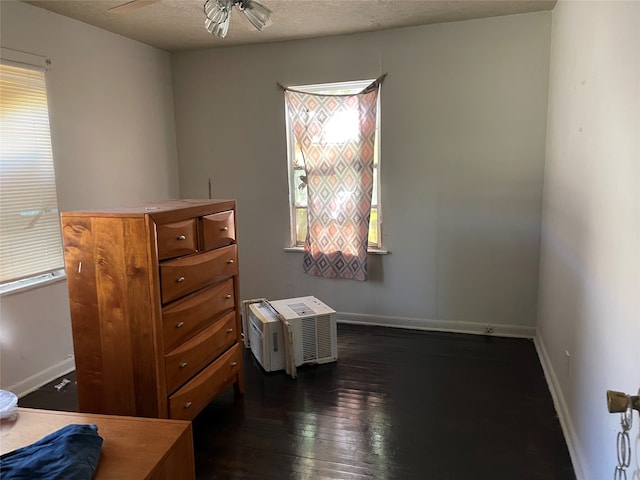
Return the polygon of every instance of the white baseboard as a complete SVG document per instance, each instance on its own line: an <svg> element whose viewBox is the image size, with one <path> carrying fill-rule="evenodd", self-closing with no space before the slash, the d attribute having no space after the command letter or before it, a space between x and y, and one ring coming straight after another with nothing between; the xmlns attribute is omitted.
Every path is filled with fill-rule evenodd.
<svg viewBox="0 0 640 480"><path fill-rule="evenodd" d="M548 385L567 445L577 480L591 480L591 476L588 472L588 468L572 423L567 404L562 393L558 379L543 341L539 336L535 336L534 342Z"/></svg>
<svg viewBox="0 0 640 480"><path fill-rule="evenodd" d="M421 330L473 334L488 335L508 337L529 338L534 338L536 332L535 327L530 327L514 325L491 324L456 321L422 319L418 318L399 317L346 313L340 312L336 314L337 323L361 324L390 327ZM485 330L489 327L491 328L490 334Z"/></svg>
<svg viewBox="0 0 640 480"><path fill-rule="evenodd" d="M16 394L17 397L20 398L34 391L61 376L69 373L75 370L75 362L73 357L70 357L61 362L42 371L32 376L13 385L8 386L6 389Z"/></svg>

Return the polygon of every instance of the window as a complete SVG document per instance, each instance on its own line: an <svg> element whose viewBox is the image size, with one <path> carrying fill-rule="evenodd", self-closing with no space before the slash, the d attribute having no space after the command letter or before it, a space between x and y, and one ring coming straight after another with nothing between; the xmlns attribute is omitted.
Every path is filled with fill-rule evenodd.
<svg viewBox="0 0 640 480"><path fill-rule="evenodd" d="M24 286L26 279L30 280L36 277L50 278L61 274L64 263L54 175L44 69L25 65L22 61L18 64L7 60L7 50L2 48L2 63L0 67L0 284L5 291Z"/></svg>
<svg viewBox="0 0 640 480"><path fill-rule="evenodd" d="M307 234L307 189L304 158L299 144L292 130L287 115L287 134L291 229L291 246L300 248L304 245ZM374 175L368 243L369 249L378 249L382 248L381 235L381 225L382 217L380 193L380 98L378 97L374 154ZM371 84L372 80L357 81L289 87L293 89L309 93L324 94L349 94L358 93ZM347 134L352 129L357 128L358 118L352 119L348 115L344 115L331 133L338 136Z"/></svg>

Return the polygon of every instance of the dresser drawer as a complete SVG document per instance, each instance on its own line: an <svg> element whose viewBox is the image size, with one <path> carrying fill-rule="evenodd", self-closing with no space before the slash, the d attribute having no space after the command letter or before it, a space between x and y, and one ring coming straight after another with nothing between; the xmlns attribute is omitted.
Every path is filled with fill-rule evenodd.
<svg viewBox="0 0 640 480"><path fill-rule="evenodd" d="M203 242L204 250L210 250L235 243L235 231L234 214L232 210L224 212L208 215L202 217Z"/></svg>
<svg viewBox="0 0 640 480"><path fill-rule="evenodd" d="M242 351L240 344L236 344L185 385L169 397L169 418L190 420L218 394L227 386L233 383L235 376L240 372Z"/></svg>
<svg viewBox="0 0 640 480"><path fill-rule="evenodd" d="M210 323L212 319L218 316L223 312L234 308L235 302L233 283L233 279L228 279L222 282L188 297L179 300L163 308L163 314L162 319L163 323L164 345L165 351L170 351Z"/></svg>
<svg viewBox="0 0 640 480"><path fill-rule="evenodd" d="M160 276L162 303L164 304L188 294L206 286L238 273L237 264L237 245L232 245L222 248L178 259L166 261L160 264Z"/></svg>
<svg viewBox="0 0 640 480"><path fill-rule="evenodd" d="M158 260L186 255L197 252L197 223L196 218L168 224L157 225Z"/></svg>
<svg viewBox="0 0 640 480"><path fill-rule="evenodd" d="M184 383L206 365L226 350L237 341L238 336L236 330L236 311L231 311L218 321L164 356L167 382L167 391L172 392Z"/></svg>

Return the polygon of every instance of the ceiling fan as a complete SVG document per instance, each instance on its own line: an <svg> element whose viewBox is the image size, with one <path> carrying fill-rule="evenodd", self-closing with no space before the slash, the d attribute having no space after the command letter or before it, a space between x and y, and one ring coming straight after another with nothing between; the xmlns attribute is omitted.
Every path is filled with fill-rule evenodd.
<svg viewBox="0 0 640 480"><path fill-rule="evenodd" d="M270 18L272 11L268 8L254 0L206 0L204 3L205 23L205 27L208 32L221 38L225 37L228 31L231 16L231 12L234 6L238 8L255 28L260 31L271 24ZM159 0L132 0L111 8L107 10L112 13L124 13L159 2Z"/></svg>
<svg viewBox="0 0 640 480"><path fill-rule="evenodd" d="M263 5L254 0L206 0L204 4L204 11L206 16L205 23L205 27L208 32L221 38L226 36L229 26L232 7L236 6L256 29L260 31L271 24L270 16L272 11Z"/></svg>

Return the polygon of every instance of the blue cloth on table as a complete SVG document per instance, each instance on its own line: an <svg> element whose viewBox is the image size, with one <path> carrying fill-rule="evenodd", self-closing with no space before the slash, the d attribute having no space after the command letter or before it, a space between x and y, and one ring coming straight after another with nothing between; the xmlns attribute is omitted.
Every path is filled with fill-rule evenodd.
<svg viewBox="0 0 640 480"><path fill-rule="evenodd" d="M97 467L103 440L98 434L96 424L70 424L46 436L33 444L23 447L0 456L0 479L5 480L34 480L38 479L57 480L78 480L91 479Z"/></svg>

